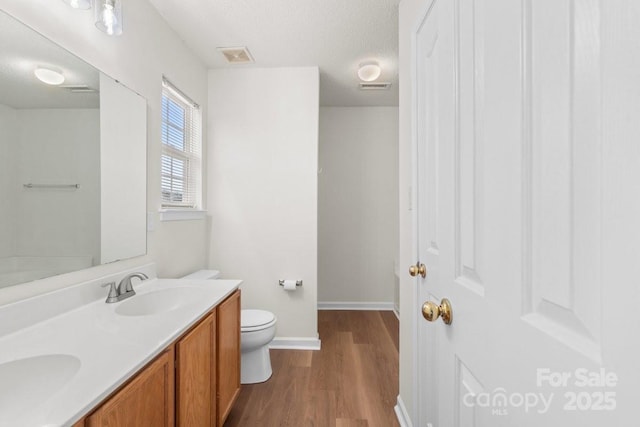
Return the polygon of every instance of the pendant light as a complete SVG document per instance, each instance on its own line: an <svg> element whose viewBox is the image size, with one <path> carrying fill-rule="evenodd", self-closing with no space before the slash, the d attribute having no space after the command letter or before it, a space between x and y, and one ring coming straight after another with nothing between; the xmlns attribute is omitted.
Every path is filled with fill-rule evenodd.
<svg viewBox="0 0 640 427"><path fill-rule="evenodd" d="M95 24L97 28L109 35L122 35L122 19L121 0L95 0L94 8L95 10Z"/></svg>

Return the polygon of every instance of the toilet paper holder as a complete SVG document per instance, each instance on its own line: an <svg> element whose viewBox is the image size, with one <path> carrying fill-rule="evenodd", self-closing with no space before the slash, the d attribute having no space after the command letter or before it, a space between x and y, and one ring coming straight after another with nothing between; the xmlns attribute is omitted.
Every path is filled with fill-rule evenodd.
<svg viewBox="0 0 640 427"><path fill-rule="evenodd" d="M301 280L296 280L296 287L301 287L303 285L303 281ZM284 286L284 280L279 280L279 286Z"/></svg>

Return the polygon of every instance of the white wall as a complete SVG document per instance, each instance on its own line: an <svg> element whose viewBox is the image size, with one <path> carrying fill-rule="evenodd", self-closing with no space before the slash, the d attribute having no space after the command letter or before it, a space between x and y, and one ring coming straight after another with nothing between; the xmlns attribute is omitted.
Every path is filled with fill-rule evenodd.
<svg viewBox="0 0 640 427"><path fill-rule="evenodd" d="M72 9L62 1L40 0L0 0L0 8L12 15L135 91L147 99L147 208L154 218L155 231L147 233L147 256L110 264L33 283L3 289L0 293L0 304L5 303L50 290L67 286L150 261L156 261L159 276L176 277L206 266L207 234L206 221L157 222L157 211L160 207L161 99L161 83L163 73L183 91L200 104L206 117L207 99L207 71L201 61L194 56L147 1L127 1L123 7L124 34L118 37L110 37L96 29L93 22L93 10L84 11ZM206 128L202 139L206 142Z"/></svg>
<svg viewBox="0 0 640 427"><path fill-rule="evenodd" d="M15 200L17 211L15 226L17 232L14 256L93 256L93 262L99 262L100 172L100 118L98 109L16 109L18 132L15 160L18 166L17 196ZM80 184L80 189L63 189L23 188L23 183L44 184Z"/></svg>
<svg viewBox="0 0 640 427"><path fill-rule="evenodd" d="M323 302L349 302L364 303L379 302L391 304L394 300L396 284L394 270L398 241L398 209L398 107L324 107L320 109L319 154L319 165L322 172L319 174L318 247L318 301Z"/></svg>
<svg viewBox="0 0 640 427"><path fill-rule="evenodd" d="M13 160L15 155L15 141L17 138L17 128L16 124L17 120L16 111L10 107L0 104L0 195L10 200L13 199L15 193L16 175L16 162ZM13 204L4 202L4 199L0 204L0 258L13 255L15 248L15 212Z"/></svg>
<svg viewBox="0 0 640 427"><path fill-rule="evenodd" d="M208 202L211 224L209 267L222 270L223 277L244 279L242 303L244 308L261 308L274 312L278 318L277 336L315 338L317 333L317 190L319 72L315 67L298 68L211 70L209 74L209 107ZM293 293L286 292L278 284L278 279L302 279L304 286Z"/></svg>

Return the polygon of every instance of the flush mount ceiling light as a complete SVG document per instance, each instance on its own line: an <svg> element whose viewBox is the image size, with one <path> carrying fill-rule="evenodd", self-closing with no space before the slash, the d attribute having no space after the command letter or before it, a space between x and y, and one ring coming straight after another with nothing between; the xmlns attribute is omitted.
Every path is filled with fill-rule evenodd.
<svg viewBox="0 0 640 427"><path fill-rule="evenodd" d="M374 81L381 76L381 69L377 62L366 62L360 64L359 68L357 73L359 78L363 81L368 82Z"/></svg>
<svg viewBox="0 0 640 427"><path fill-rule="evenodd" d="M109 35L122 35L122 17L121 0L95 0L94 8L95 10L95 24L97 28Z"/></svg>
<svg viewBox="0 0 640 427"><path fill-rule="evenodd" d="M91 0L62 0L71 7L75 9L81 9L86 10L91 8Z"/></svg>
<svg viewBox="0 0 640 427"><path fill-rule="evenodd" d="M241 63L250 63L255 62L247 47L242 46L240 47L218 47L217 50L221 52L225 57L228 63L236 64Z"/></svg>
<svg viewBox="0 0 640 427"><path fill-rule="evenodd" d="M57 71L47 68L39 67L35 69L34 73L37 78L44 83L51 85L59 85L61 84L66 80L63 74Z"/></svg>

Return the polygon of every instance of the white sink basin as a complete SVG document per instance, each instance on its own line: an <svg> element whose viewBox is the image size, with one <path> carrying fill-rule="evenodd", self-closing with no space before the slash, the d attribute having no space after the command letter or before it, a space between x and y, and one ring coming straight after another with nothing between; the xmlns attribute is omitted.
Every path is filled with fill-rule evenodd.
<svg viewBox="0 0 640 427"><path fill-rule="evenodd" d="M146 316L164 313L182 308L200 301L205 294L203 289L191 287L176 287L178 288L159 289L143 294L136 295L120 303L114 311L118 314L128 316Z"/></svg>
<svg viewBox="0 0 640 427"><path fill-rule="evenodd" d="M77 357L63 354L51 354L20 359L0 364L0 425L10 425L5 423L22 416L24 411L30 411L43 403L60 390L73 378L80 368L81 362Z"/></svg>

